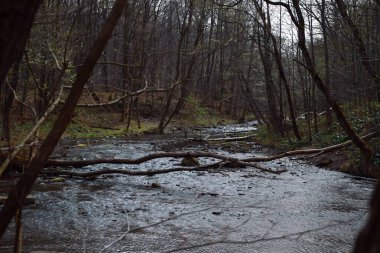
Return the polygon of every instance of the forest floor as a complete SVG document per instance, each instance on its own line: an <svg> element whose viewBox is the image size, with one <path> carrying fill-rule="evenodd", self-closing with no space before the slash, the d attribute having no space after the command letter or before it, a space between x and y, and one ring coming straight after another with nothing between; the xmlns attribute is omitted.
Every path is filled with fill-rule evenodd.
<svg viewBox="0 0 380 253"><path fill-rule="evenodd" d="M308 131L308 126L305 121L299 121L298 124L303 137L301 141L295 139L292 135L291 130L288 131L288 136L283 137L279 137L268 131L266 127L259 128L257 135L257 141L269 148L275 153L279 153L297 149L321 148L345 142L349 140L336 121L331 125L327 125L324 118L321 118L318 124L318 132L314 129ZM368 164L363 158L360 152L355 146L352 145L341 149L315 156L311 155L307 160L312 164L317 166L350 174L369 177L374 177L374 175L368 172ZM378 126L376 123L376 117L380 117L380 115L366 116L364 112L360 111L350 111L347 115L349 121L352 125L358 135L363 136L369 133L379 131ZM370 148L374 151L375 155L373 162L375 167L380 167L380 136L374 138L366 141Z"/></svg>
<svg viewBox="0 0 380 253"><path fill-rule="evenodd" d="M110 108L78 108L70 125L64 134L64 138L75 139L112 138L110 137L124 138L130 136L134 136L155 133L158 126L160 116L160 112L151 108L149 113L143 113L148 109L143 107L138 114L134 113L131 114L130 125L127 118L121 121L121 114L116 112ZM256 137L255 140L264 146L270 148L271 153L278 153L296 149L319 148L340 143L346 141L347 137L342 132L337 124L328 127L321 118L318 132L313 131L311 135L312 141L308 140L307 133L307 125L305 121L300 120L298 123L304 137L302 141L297 141L292 135L283 138L279 138L267 130L265 126L261 126L255 133ZM218 126L238 121L214 109L201 106L196 100L186 106L185 110L174 118L165 131L167 133L172 133L184 137L188 135L192 135L203 127L210 126ZM364 172L363 167L365 166L357 149L351 146L346 148L309 158L308 161L316 166L362 176L373 176ZM347 114L355 129L360 134L365 134L375 130L376 126L373 123L373 119L363 116L363 112L358 111ZM32 128L34 123L28 117L20 118L16 115L13 120L13 144L18 143L28 132ZM43 124L37 135L39 138L43 138L48 133L52 126L54 117ZM380 147L380 141L378 137L368 142L374 151L376 147ZM26 149L20 154L22 156L28 153ZM244 148L238 146L236 152L239 152L238 148ZM379 166L380 161L375 161Z"/></svg>

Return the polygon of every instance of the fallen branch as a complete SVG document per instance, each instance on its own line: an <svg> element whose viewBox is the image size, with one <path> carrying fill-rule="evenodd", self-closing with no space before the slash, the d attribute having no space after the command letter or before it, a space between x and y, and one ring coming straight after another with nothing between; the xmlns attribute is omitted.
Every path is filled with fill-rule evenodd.
<svg viewBox="0 0 380 253"><path fill-rule="evenodd" d="M109 102L93 104L77 104L77 107L99 107L108 106L116 104L120 102L126 98L134 96L138 96L147 91L148 86L145 86L144 88L134 92L127 92L127 94L115 100Z"/></svg>
<svg viewBox="0 0 380 253"><path fill-rule="evenodd" d="M18 209L22 208L25 199L32 189L34 183L54 149L58 143L69 124L74 112L77 103L83 91L85 85L89 79L96 63L107 43L120 17L127 2L123 0L116 0L94 43L90 48L81 68L79 69L67 99L55 121L52 128L42 143L38 151L28 164L24 172L13 189L9 192L8 197L0 212L0 238L4 235L8 226L15 215Z"/></svg>
<svg viewBox="0 0 380 253"><path fill-rule="evenodd" d="M41 174L52 175L63 175L75 177L95 177L103 175L114 174L119 174L131 176L150 176L174 172L195 171L202 171L207 170L218 167L220 163L216 163L212 165L192 167L177 167L168 169L156 170L146 170L138 171L140 170L116 169L104 169L96 171L86 172L81 172L65 170L45 170L41 172Z"/></svg>
<svg viewBox="0 0 380 253"><path fill-rule="evenodd" d="M348 146L352 144L352 141L348 141L346 142L328 147L320 149L320 151L315 154L312 155L304 158L305 159L309 159L320 155L329 152L334 151L334 150L342 148ZM379 134L379 132L375 132L368 134L361 137L362 140L368 140L377 137Z"/></svg>
<svg viewBox="0 0 380 253"><path fill-rule="evenodd" d="M218 138L209 138L207 137L202 140L204 141L211 142L216 141L214 142L221 141L228 142L237 141L241 141L249 139L255 136L256 135L246 135L248 136L234 137Z"/></svg>
<svg viewBox="0 0 380 253"><path fill-rule="evenodd" d="M134 92L126 92L126 94L125 95L120 97L115 100L109 102L93 104L77 104L77 107L100 107L114 105L119 103L125 99L129 97L136 97L140 95L145 93L158 92L163 92L167 91L180 84L183 81L179 81L172 84L172 85L166 88L148 89L148 85L147 85L142 89L138 90Z"/></svg>
<svg viewBox="0 0 380 253"><path fill-rule="evenodd" d="M38 121L37 121L35 125L25 138L24 138L18 146L14 147L14 148L11 154L3 160L1 161L0 170L0 178L4 172L7 168L12 162L12 161L17 155L20 150L26 145L27 145L27 142L31 140L41 126L46 120L48 117L55 109L58 105L61 99L62 92L62 88L58 97L53 103L45 112ZM19 163L16 160L15 164Z"/></svg>
<svg viewBox="0 0 380 253"><path fill-rule="evenodd" d="M265 157L252 157L243 159L239 159L214 153L208 152L167 152L155 153L151 154L135 159L124 158L124 159L105 158L90 160L49 160L44 166L51 167L65 167L69 166L76 167L82 167L91 165L102 164L140 164L152 160L162 158L191 158L189 157L197 158L201 157L214 158L224 161L229 161L233 163L246 162L250 163L253 162L265 162L275 160L286 157L299 155L314 154L323 152L324 153L328 152L351 145L352 144L351 140L343 143L323 148L317 149L294 150L271 156ZM374 132L361 137L364 140L370 139L376 137L378 133Z"/></svg>
<svg viewBox="0 0 380 253"><path fill-rule="evenodd" d="M196 158L203 157L214 158L226 161L236 162L238 159L231 157L220 155L215 153L205 152L192 152L163 152L150 154L136 159L122 158L118 159L110 158L103 158L91 160L49 160L45 166L62 167L72 166L75 167L82 167L91 165L102 164L100 163L109 164L140 164L152 160L162 158L189 158L191 157Z"/></svg>
<svg viewBox="0 0 380 253"><path fill-rule="evenodd" d="M102 175L117 174L121 174L131 176L150 176L175 172L196 171L205 171L218 170L229 165L233 165L233 167L239 166L240 167L247 167L245 166L253 167L259 170L270 173L275 174L280 174L288 171L286 169L278 170L273 170L269 168L265 168L257 164L253 163L244 162L238 161L230 162L232 161L222 161L216 163L205 165L193 167L176 167L168 169L146 170L115 169L104 169L96 171L86 172L81 172L65 170L45 170L41 172L41 174L50 175L64 175L74 177L84 177L84 178L101 176Z"/></svg>
<svg viewBox="0 0 380 253"><path fill-rule="evenodd" d="M263 162L275 160L286 157L299 155L316 154L320 155L320 154L329 152L345 147L352 145L352 141L347 141L342 143L330 146L323 148L315 149L295 150L286 152L272 156L266 157L262 157L260 158L256 157L245 159L244 160L244 161L249 162ZM371 139L375 137L380 133L378 132L372 132L372 133L365 135L361 137L362 140L366 140Z"/></svg>

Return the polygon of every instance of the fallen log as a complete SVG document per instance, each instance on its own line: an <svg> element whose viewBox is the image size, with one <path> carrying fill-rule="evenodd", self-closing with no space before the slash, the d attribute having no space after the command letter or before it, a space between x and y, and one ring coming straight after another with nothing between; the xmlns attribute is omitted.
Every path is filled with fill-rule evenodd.
<svg viewBox="0 0 380 253"><path fill-rule="evenodd" d="M288 171L286 170L275 170L261 166L256 162L266 162L292 156L312 154L317 155L339 149L351 145L351 140L343 143L323 148L317 149L294 150L271 156L263 157L251 157L243 159L239 159L232 157L209 152L163 152L150 154L136 159L114 159L106 158L90 160L49 160L44 167L81 167L99 164L140 164L152 160L162 158L197 158L202 157L213 158L221 160L217 163L193 167L176 167L168 169L156 170L147 170L143 171L133 170L107 169L94 172L77 172L65 170L44 170L42 174L75 176L80 177L93 177L108 174L123 174L133 176L148 176L173 172L190 171L202 171L222 168L228 166L234 167L238 166L242 167L246 166L250 166L262 171L270 173L278 174ZM373 132L362 137L362 139L367 140L376 137L379 133ZM18 164L16 165L21 167L22 163L19 161L13 161Z"/></svg>
<svg viewBox="0 0 380 253"><path fill-rule="evenodd" d="M243 161L252 162L263 162L275 160L286 157L292 156L303 155L314 154L318 154L318 155L336 150L342 148L352 145L352 141L347 141L342 143L330 146L323 148L296 150L290 151L275 155L267 157L262 157L260 158L256 157L244 159ZM372 132L372 133L365 135L361 137L362 140L366 140L371 139L379 135L379 132Z"/></svg>
<svg viewBox="0 0 380 253"><path fill-rule="evenodd" d="M279 174L289 171L285 169L275 170L268 168L263 167L258 164L238 161L230 162L232 161L221 161L216 163L206 165L191 167L177 167L166 169L148 170L114 169L104 169L96 171L87 172L83 172L64 170L42 170L41 174L49 175L53 176L62 175L74 177L82 177L86 178L91 177L96 177L104 175L115 174L120 174L132 176L150 176L175 172L196 171L216 171L222 168L232 164L235 166L237 165L242 168L247 166L256 168L261 171L270 173L275 174Z"/></svg>
<svg viewBox="0 0 380 253"><path fill-rule="evenodd" d="M233 162L238 160L238 159L231 157L220 155L215 153L198 151L200 152L192 152L163 152L153 153L136 159L122 158L118 159L110 158L103 158L91 160L49 160L45 165L45 167L82 167L91 165L102 164L102 163L107 164L140 164L152 160L162 158L189 158L191 157L196 158L203 157L214 158L226 161L230 161Z"/></svg>
<svg viewBox="0 0 380 253"><path fill-rule="evenodd" d="M217 138L207 138L207 137L201 140L204 140L202 141L213 142L222 141L227 142L238 141L242 141L247 140L255 136L256 135L249 135L245 136L235 137Z"/></svg>
<svg viewBox="0 0 380 253"><path fill-rule="evenodd" d="M201 157L214 158L225 161L235 162L264 162L271 161L287 157L300 155L315 154L325 153L345 147L352 144L351 140L343 143L323 148L309 149L294 150L271 156L263 157L255 157L255 156L243 159L238 159L234 157L224 156L219 154L208 152L162 152L150 154L136 159L123 158L119 159L109 158L103 158L91 160L50 160L44 165L47 167L81 167L98 164L140 164L152 160L162 158L188 158L190 157L197 158ZM363 140L367 140L376 137L378 133L374 132L361 137Z"/></svg>

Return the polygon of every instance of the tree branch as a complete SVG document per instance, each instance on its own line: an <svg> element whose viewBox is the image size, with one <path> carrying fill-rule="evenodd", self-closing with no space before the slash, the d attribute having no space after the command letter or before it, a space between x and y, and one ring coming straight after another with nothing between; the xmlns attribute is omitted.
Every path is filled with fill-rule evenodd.
<svg viewBox="0 0 380 253"><path fill-rule="evenodd" d="M252 157L243 159L239 159L234 157L226 156L215 153L198 151L200 152L163 152L150 154L136 159L122 158L117 159L111 158L105 158L90 160L49 160L44 166L51 167L66 167L70 166L77 167L82 167L86 166L99 164L103 163L106 164L140 164L152 160L162 158L187 158L191 157L196 158L202 157L213 158L221 160L225 162L231 162L239 165L243 165L254 166L251 164L246 164L244 163L264 162L271 161L286 157L300 155L310 154L314 154L322 152L326 153L334 150L348 146L352 144L352 141L348 141L343 143L322 148L310 149L296 150L290 151L275 155L266 157ZM363 140L370 139L375 137L380 133L374 132L361 137Z"/></svg>
<svg viewBox="0 0 380 253"><path fill-rule="evenodd" d="M86 172L80 172L64 170L45 170L41 172L41 174L54 175L63 175L75 177L95 177L103 175L114 174L120 174L132 176L150 176L175 172L194 171L206 171L219 170L226 166L231 165L234 167L239 166L242 168L247 166L249 167L253 167L261 171L274 174L279 174L289 171L285 169L275 170L268 168L263 167L255 163L244 162L237 160L233 162L229 161L223 161L211 164L193 167L176 167L167 169L147 170L143 170L115 169L105 169L96 171Z"/></svg>
<svg viewBox="0 0 380 253"><path fill-rule="evenodd" d="M63 106L60 113L47 137L43 142L37 153L30 162L25 170L25 172L18 181L16 186L11 190L5 203L0 212L0 238L3 236L7 228L18 209L22 208L25 198L30 192L38 175L44 166L71 120L74 110L86 83L89 79L96 63L108 41L127 3L127 0L116 0L109 15L101 29L82 66L79 70L69 95L67 98L66 102Z"/></svg>

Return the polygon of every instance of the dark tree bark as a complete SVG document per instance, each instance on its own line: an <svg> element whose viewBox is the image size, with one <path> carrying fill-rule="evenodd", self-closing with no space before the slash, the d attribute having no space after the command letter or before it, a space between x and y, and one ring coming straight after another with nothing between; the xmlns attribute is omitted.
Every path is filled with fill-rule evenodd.
<svg viewBox="0 0 380 253"><path fill-rule="evenodd" d="M190 91L188 86L189 86L190 79L192 75L194 66L196 59L197 53L193 52L186 69L184 75L184 79L180 86L180 96L177 102L173 111L168 118L164 125L164 129L168 125L176 114L178 114L183 107L184 106L186 97L189 96ZM200 44L203 33L204 27L205 18L206 18L205 12L205 8L204 7L197 25L196 33L196 37L194 42L193 45L194 50L197 50L198 45ZM188 15L192 15L193 9L193 5L190 6L191 13ZM207 1L203 1L203 6L205 6L206 2ZM191 24L191 22L189 19L189 24ZM162 130L160 129L160 132L164 131Z"/></svg>
<svg viewBox="0 0 380 253"><path fill-rule="evenodd" d="M283 84L284 84L289 110L290 115L294 134L297 139L300 140L302 139L298 129L292 98L288 80L285 73L284 67L283 67L281 54L278 47L277 42L277 41L271 30L271 26L268 19L268 22L265 17L265 15L261 7L257 2L257 0L254 1L257 10L262 20L264 28L266 29L272 41L274 53L274 57L276 62L279 73L280 78Z"/></svg>
<svg viewBox="0 0 380 253"><path fill-rule="evenodd" d="M360 150L363 155L368 162L372 156L372 151L368 146L356 133L348 121L345 115L335 99L332 95L330 89L325 84L317 72L311 57L308 49L306 45L305 28L305 23L303 14L301 9L299 0L292 0L293 5L296 14L293 13L289 5L282 2L274 2L270 0L263 0L270 4L277 5L281 5L285 7L288 11L294 24L296 25L298 34L298 44L303 54L306 66L314 82L323 94L330 105L335 114L340 125L347 135Z"/></svg>
<svg viewBox="0 0 380 253"><path fill-rule="evenodd" d="M176 87L174 87L171 89L167 98L166 104L159 123L158 129L159 133L163 133L165 129L170 122L172 118L181 105L184 96L186 96L187 90L186 83L188 83L187 74L188 73L191 75L191 72L184 73L186 69L183 57L183 53L181 52L186 44L193 21L194 1L190 0L189 3L189 7L184 16L182 22L180 31L180 35L177 46L177 56L176 63L175 76L174 80L177 82L180 82L181 89L180 90L180 97L172 113L169 112L175 95ZM191 61L189 69L192 69L194 63L195 62ZM182 82L178 80L183 79Z"/></svg>
<svg viewBox="0 0 380 253"><path fill-rule="evenodd" d="M323 37L324 50L324 54L325 68L324 67L325 75L325 85L330 88L330 58L329 54L328 37L327 32L326 11L326 0L322 0L321 7L321 25ZM325 102L326 110L326 121L328 126L332 126L332 117L329 104Z"/></svg>
<svg viewBox="0 0 380 253"><path fill-rule="evenodd" d="M4 97L3 113L2 126L2 132L1 139L7 142L10 142L10 135L11 133L10 126L12 107L14 99L14 92L16 89L18 85L19 65L19 61L14 64L12 71L11 77L9 81L9 86L7 83L4 88L5 92Z"/></svg>
<svg viewBox="0 0 380 253"><path fill-rule="evenodd" d="M380 182L378 182L372 199L370 205L370 215L366 225L364 227L357 238L355 246L354 253L380 253L380 239L379 241L380 235Z"/></svg>
<svg viewBox="0 0 380 253"><path fill-rule="evenodd" d="M298 44L303 54L305 61L307 67L314 82L320 90L325 96L327 100L331 106L335 114L340 125L347 135L353 142L361 151L364 157L369 161L372 156L372 151L364 141L357 135L347 119L341 108L338 104L335 99L332 95L329 88L325 84L317 72L314 65L306 45L305 30L305 24L302 12L300 5L299 0L293 0L293 4L295 9L298 20L297 24L298 32L298 37L299 39Z"/></svg>
<svg viewBox="0 0 380 253"><path fill-rule="evenodd" d="M258 40L258 44L260 55L261 60L263 65L264 72L265 86L268 107L269 113L269 121L272 127L276 130L276 134L282 137L285 135L284 130L282 117L280 115L278 111L276 100L274 83L272 73L272 69L273 63L269 48L270 46L270 42L268 33L264 28L262 34L262 40L259 34Z"/></svg>
<svg viewBox="0 0 380 253"><path fill-rule="evenodd" d="M17 184L11 191L3 207L0 212L0 237L2 237L11 221L18 209L22 208L25 197L29 194L38 175L48 159L61 137L63 133L69 124L78 101L86 84L90 77L94 67L103 50L112 34L113 30L119 19L127 2L126 0L117 0L92 47L90 48L89 53L83 64L79 70L68 97L62 108L58 117L54 124L52 129L42 144L38 151L25 170L25 173L22 175Z"/></svg>
<svg viewBox="0 0 380 253"><path fill-rule="evenodd" d="M380 74L372 64L373 63L367 59L369 59L365 43L361 35L359 30L354 23L351 18L348 14L347 9L347 7L343 0L335 0L335 2L338 8L339 12L351 30L354 37L355 42L356 46L356 49L359 54L363 59L362 61L361 61L366 70L373 80L375 84L377 101L380 101Z"/></svg>
<svg viewBox="0 0 380 253"><path fill-rule="evenodd" d="M12 66L21 56L23 51L33 23L35 15L42 1L43 0L20 0L16 1L10 0L2 0L0 4L0 80L0 88L4 83L5 77Z"/></svg>

